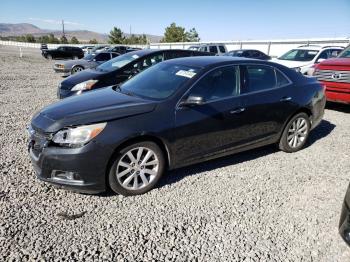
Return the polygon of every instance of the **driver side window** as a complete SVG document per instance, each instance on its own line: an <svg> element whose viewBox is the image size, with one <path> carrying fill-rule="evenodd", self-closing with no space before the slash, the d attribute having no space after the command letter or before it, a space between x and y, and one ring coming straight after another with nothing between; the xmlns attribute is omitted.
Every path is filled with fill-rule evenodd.
<svg viewBox="0 0 350 262"><path fill-rule="evenodd" d="M238 95L239 89L239 73L238 66L225 66L227 67L222 67L214 70L210 72L197 82L190 92L189 96L198 96L202 97L205 102L211 101L215 100L234 96Z"/></svg>

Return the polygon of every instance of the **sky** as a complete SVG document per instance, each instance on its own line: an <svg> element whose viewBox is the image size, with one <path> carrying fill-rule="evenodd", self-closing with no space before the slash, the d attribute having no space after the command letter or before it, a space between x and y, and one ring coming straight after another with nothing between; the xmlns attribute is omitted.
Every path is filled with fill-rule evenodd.
<svg viewBox="0 0 350 262"><path fill-rule="evenodd" d="M43 0L0 0L0 23L31 23L44 29L61 29L60 21L64 18L66 30L84 29L107 34L115 25L128 34L131 28L131 33L144 33L163 36L165 27L174 22L188 30L195 26L202 41L256 40L331 37L350 37L350 0L235 0L152 0L143 1L139 0L126 1L108 0L99 1L79 0L61 0L57 1Z"/></svg>

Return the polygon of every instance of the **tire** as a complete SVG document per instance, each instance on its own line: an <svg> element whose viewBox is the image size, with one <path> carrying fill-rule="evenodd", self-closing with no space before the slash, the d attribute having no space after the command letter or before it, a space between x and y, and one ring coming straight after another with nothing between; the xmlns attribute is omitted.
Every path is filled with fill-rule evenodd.
<svg viewBox="0 0 350 262"><path fill-rule="evenodd" d="M81 66L75 66L71 69L71 73L72 75L79 72L84 70L85 69Z"/></svg>
<svg viewBox="0 0 350 262"><path fill-rule="evenodd" d="M45 57L49 60L52 60L52 58L53 60L52 55L48 54L50 55L48 55Z"/></svg>
<svg viewBox="0 0 350 262"><path fill-rule="evenodd" d="M75 60L79 59L78 56L73 56L74 61Z"/></svg>
<svg viewBox="0 0 350 262"><path fill-rule="evenodd" d="M157 144L150 142L138 142L140 143L135 143L124 148L117 154L109 171L108 178L110 188L116 193L126 196L130 196L143 194L154 188L164 172L165 166L165 161L163 153Z"/></svg>
<svg viewBox="0 0 350 262"><path fill-rule="evenodd" d="M292 153L298 151L303 148L309 136L311 125L309 117L306 113L299 113L294 116L290 120L285 127L279 142L279 149L283 151L288 153Z"/></svg>

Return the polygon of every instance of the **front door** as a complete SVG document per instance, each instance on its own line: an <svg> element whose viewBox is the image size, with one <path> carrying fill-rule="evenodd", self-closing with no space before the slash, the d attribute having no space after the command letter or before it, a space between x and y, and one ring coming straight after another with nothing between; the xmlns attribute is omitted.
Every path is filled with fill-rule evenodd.
<svg viewBox="0 0 350 262"><path fill-rule="evenodd" d="M245 136L241 132L241 124L244 111L241 110L241 102L238 95L240 83L239 70L239 66L225 66L213 70L198 81L185 96L182 100L186 100L189 96L196 97L201 97L203 100L203 104L194 106L184 107L179 106L176 110L175 131L175 161L179 164L194 161L204 157L209 157L234 147L240 145L242 136Z"/></svg>

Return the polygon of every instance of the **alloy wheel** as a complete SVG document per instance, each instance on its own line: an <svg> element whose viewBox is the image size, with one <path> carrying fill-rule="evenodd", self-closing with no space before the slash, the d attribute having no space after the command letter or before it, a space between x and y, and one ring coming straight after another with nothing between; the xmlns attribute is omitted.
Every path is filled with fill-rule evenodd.
<svg viewBox="0 0 350 262"><path fill-rule="evenodd" d="M72 74L82 71L83 71L83 68L79 66L75 67L72 69Z"/></svg>
<svg viewBox="0 0 350 262"><path fill-rule="evenodd" d="M295 119L291 125L288 131L287 138L288 145L292 148L296 148L300 146L304 141L306 138L308 134L308 125L305 119L301 117L300 117L296 119Z"/></svg>
<svg viewBox="0 0 350 262"><path fill-rule="evenodd" d="M137 147L130 150L123 155L120 159L117 165L116 172L116 176L118 181L123 188L130 190L138 190L145 187L153 181L157 176L159 168L159 160L157 156L154 151L148 148L144 147Z"/></svg>

